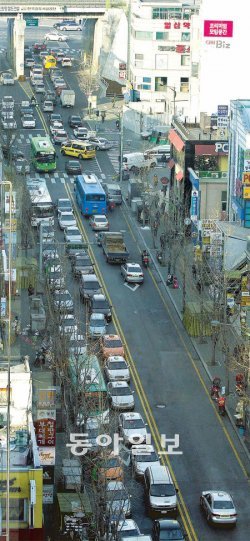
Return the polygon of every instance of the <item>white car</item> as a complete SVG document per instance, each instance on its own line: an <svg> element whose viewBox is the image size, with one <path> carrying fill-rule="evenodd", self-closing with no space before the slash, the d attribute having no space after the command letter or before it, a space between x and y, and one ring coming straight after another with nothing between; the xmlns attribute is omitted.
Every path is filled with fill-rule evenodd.
<svg viewBox="0 0 250 541"><path fill-rule="evenodd" d="M82 236L80 230L75 226L67 226L64 231L64 234L65 242L80 241L82 241Z"/></svg>
<svg viewBox="0 0 250 541"><path fill-rule="evenodd" d="M14 79L13 75L12 75L9 73L3 73L1 76L1 83L4 85L14 85Z"/></svg>
<svg viewBox="0 0 250 541"><path fill-rule="evenodd" d="M89 221L89 225L90 225L93 231L108 231L109 229L109 223L107 218L105 215L97 214L91 217Z"/></svg>
<svg viewBox="0 0 250 541"><path fill-rule="evenodd" d="M36 121L33 115L29 114L24 114L21 119L23 129L24 128L35 128L36 126Z"/></svg>
<svg viewBox="0 0 250 541"><path fill-rule="evenodd" d="M61 144L67 142L68 138L67 132L63 129L58 129L53 135L53 140L54 144Z"/></svg>
<svg viewBox="0 0 250 541"><path fill-rule="evenodd" d="M82 27L77 23L73 21L71 22L67 22L63 24L59 24L61 25L59 27L61 31L82 31Z"/></svg>
<svg viewBox="0 0 250 541"><path fill-rule="evenodd" d="M15 102L13 97L11 96L4 96L2 99L2 109L14 109Z"/></svg>
<svg viewBox="0 0 250 541"><path fill-rule="evenodd" d="M131 537L136 538L140 536L141 534L140 530L138 526L134 520L130 519L127 519L123 520L119 520L117 527L117 541L121 541L124 538Z"/></svg>
<svg viewBox="0 0 250 541"><path fill-rule="evenodd" d="M209 490L207 491L203 491L200 498L200 506L202 510L203 510L208 522L212 524L221 524L225 525L228 524L233 526L236 525L237 519L237 512L231 495L226 492L222 491L215 491Z"/></svg>
<svg viewBox="0 0 250 541"><path fill-rule="evenodd" d="M120 356L109 356L105 364L104 370L105 376L106 376L108 381L124 381L129 382L130 380L130 373L128 365L124 357Z"/></svg>
<svg viewBox="0 0 250 541"><path fill-rule="evenodd" d="M58 220L60 229L63 230L67 227L72 226L76 226L76 220L74 215L72 212L64 211L58 211Z"/></svg>
<svg viewBox="0 0 250 541"><path fill-rule="evenodd" d="M106 486L106 491L107 511L111 518L115 520L119 520L122 516L129 517L131 516L131 504L129 495L125 486L122 481L109 481Z"/></svg>
<svg viewBox="0 0 250 541"><path fill-rule="evenodd" d="M60 333L64 333L69 334L75 336L79 334L78 329L77 322L74 315L72 314L66 314L61 317L59 328Z"/></svg>
<svg viewBox="0 0 250 541"><path fill-rule="evenodd" d="M146 424L143 419L140 413L134 412L129 413L121 413L119 416L119 423L118 427L120 435L122 436L125 444L129 446L134 445L143 444L146 442L147 434Z"/></svg>
<svg viewBox="0 0 250 541"><path fill-rule="evenodd" d="M44 40L47 41L67 41L67 36L64 35L56 32L50 32L52 33L48 33L44 36Z"/></svg>
<svg viewBox="0 0 250 541"><path fill-rule="evenodd" d="M94 338L92 339L99 338L106 334L106 321L104 315L99 313L93 313L90 318L89 325L89 334L90 338Z"/></svg>
<svg viewBox="0 0 250 541"><path fill-rule="evenodd" d="M110 402L111 408L117 410L132 411L134 408L134 394L127 382L121 381L117 381L113 382L109 382L107 386L108 397Z"/></svg>
<svg viewBox="0 0 250 541"><path fill-rule="evenodd" d="M86 140L88 135L88 129L80 126L73 129L73 133L75 138L80 139Z"/></svg>
<svg viewBox="0 0 250 541"><path fill-rule="evenodd" d="M35 91L36 93L40 93L45 94L46 90L45 86L43 82L39 82L35 84Z"/></svg>
<svg viewBox="0 0 250 541"><path fill-rule="evenodd" d="M65 287L65 281L64 277L62 273L62 269L60 265L56 265L58 266L53 266L49 268L48 276L48 280L49 286L52 289L61 289Z"/></svg>
<svg viewBox="0 0 250 541"><path fill-rule="evenodd" d="M153 445L133 445L131 451L131 456L132 470L134 477L141 478L144 474L147 467L153 465L158 464L160 465L159 457L156 452Z"/></svg>
<svg viewBox="0 0 250 541"><path fill-rule="evenodd" d="M133 263L129 262L121 266L121 274L124 278L124 282L131 283L143 283L144 279L144 274L142 270L140 265L137 263Z"/></svg>
<svg viewBox="0 0 250 541"><path fill-rule="evenodd" d="M50 127L50 131L53 136L58 130L63 129L63 122L61 121L55 121L51 123Z"/></svg>

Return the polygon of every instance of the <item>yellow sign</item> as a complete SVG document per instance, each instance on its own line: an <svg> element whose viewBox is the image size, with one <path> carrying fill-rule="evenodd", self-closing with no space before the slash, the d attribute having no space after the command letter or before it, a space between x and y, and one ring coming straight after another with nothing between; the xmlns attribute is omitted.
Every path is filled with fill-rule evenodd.
<svg viewBox="0 0 250 541"><path fill-rule="evenodd" d="M30 500L30 480L34 480L36 488L36 504L34 508L34 528L42 528L43 521L42 508L43 469L27 469L27 471L22 471L20 467L19 471L10 472L10 479L9 483L10 489L10 499L20 499L20 505L17 516L14 507L10 516L10 525L12 528L17 526L19 521L26 522L28 521L28 517L26 507L22 507L24 500ZM6 471L0 471L0 500L6 498L7 483L6 478ZM3 525L5 528L5 524L3 521Z"/></svg>
<svg viewBox="0 0 250 541"><path fill-rule="evenodd" d="M250 186L245 186L244 184L243 189L243 199L250 199Z"/></svg>
<svg viewBox="0 0 250 541"><path fill-rule="evenodd" d="M242 173L242 183L245 184L249 184L250 186L250 172L246 172L246 171Z"/></svg>
<svg viewBox="0 0 250 541"><path fill-rule="evenodd" d="M17 227L17 221L14 217L14 219L12 219L11 228L12 231L16 231ZM4 230L10 230L10 221L9 219L5 219L4 226Z"/></svg>

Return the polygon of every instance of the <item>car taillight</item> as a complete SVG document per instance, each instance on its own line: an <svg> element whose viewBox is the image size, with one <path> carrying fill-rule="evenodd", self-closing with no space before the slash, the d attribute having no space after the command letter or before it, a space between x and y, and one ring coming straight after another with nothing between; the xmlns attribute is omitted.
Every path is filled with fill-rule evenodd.
<svg viewBox="0 0 250 541"><path fill-rule="evenodd" d="M138 275L140 276L138 277L143 277L144 276L143 273Z"/></svg>

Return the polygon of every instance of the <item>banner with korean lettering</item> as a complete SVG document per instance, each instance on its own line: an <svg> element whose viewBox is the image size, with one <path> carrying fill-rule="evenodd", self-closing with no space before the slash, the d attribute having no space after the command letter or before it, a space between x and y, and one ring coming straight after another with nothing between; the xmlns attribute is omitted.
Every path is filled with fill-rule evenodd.
<svg viewBox="0 0 250 541"><path fill-rule="evenodd" d="M233 36L233 21L208 20L204 20L204 37L217 37L232 38Z"/></svg>
<svg viewBox="0 0 250 541"><path fill-rule="evenodd" d="M34 422L36 437L37 443L39 447L45 447L49 446L54 447L56 438L56 410L37 410L37 418Z"/></svg>

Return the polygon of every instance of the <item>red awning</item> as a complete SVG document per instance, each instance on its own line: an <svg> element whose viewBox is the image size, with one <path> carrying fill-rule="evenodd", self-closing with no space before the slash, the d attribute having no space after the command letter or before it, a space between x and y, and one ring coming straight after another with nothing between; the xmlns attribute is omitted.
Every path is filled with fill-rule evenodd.
<svg viewBox="0 0 250 541"><path fill-rule="evenodd" d="M185 144L180 137L176 132L174 129L171 129L168 136L169 141L171 142L176 149L176 150L180 152L182 150L185 145Z"/></svg>
<svg viewBox="0 0 250 541"><path fill-rule="evenodd" d="M184 172L180 171L176 174L176 180L181 181L183 178L183 173Z"/></svg>

